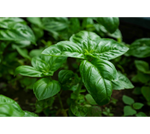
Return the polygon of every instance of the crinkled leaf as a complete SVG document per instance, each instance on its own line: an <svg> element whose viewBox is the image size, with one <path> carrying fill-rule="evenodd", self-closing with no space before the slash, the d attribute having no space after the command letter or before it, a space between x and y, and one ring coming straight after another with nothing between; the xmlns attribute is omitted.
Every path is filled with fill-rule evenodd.
<svg viewBox="0 0 150 134"><path fill-rule="evenodd" d="M36 44L35 39L35 37L31 29L26 25L19 23L14 22L10 22L8 23L6 28L0 28L0 40L13 41L23 41L27 40L33 42L31 43Z"/></svg>
<svg viewBox="0 0 150 134"><path fill-rule="evenodd" d="M141 58L149 57L150 55L150 38L141 38L143 39L139 39L135 41L130 45L130 50L129 48L128 54L129 54L136 57Z"/></svg>
<svg viewBox="0 0 150 134"><path fill-rule="evenodd" d="M55 95L59 92L61 87L60 86L58 82L59 81L51 80L48 78L43 78L39 80L34 84L33 89L35 95L38 100L43 100L51 97Z"/></svg>
<svg viewBox="0 0 150 134"><path fill-rule="evenodd" d="M80 72L82 79L83 82L87 90L92 96L94 100L95 100L97 104L102 105L103 105L109 102L112 92L112 85L111 80L113 80L117 79L117 72L113 64L108 61L104 60L94 59L91 62L91 63L86 60L82 61L80 65Z"/></svg>
<svg viewBox="0 0 150 134"><path fill-rule="evenodd" d="M134 103L133 106L134 109L141 109L144 105L145 104L139 103Z"/></svg>
<svg viewBox="0 0 150 134"><path fill-rule="evenodd" d="M73 57L77 58L86 59L87 54L88 55L92 55L99 58L110 60L115 58L125 53L128 49L127 47L111 39L102 39L96 34L92 32L82 31L74 35L70 38L70 41L62 41L54 45L49 47L42 52L42 54L54 56L62 56Z"/></svg>
<svg viewBox="0 0 150 134"><path fill-rule="evenodd" d="M106 29L111 33L115 32L119 25L119 18L117 17L98 17L100 18L96 18L97 22L104 26L105 28Z"/></svg>
<svg viewBox="0 0 150 134"><path fill-rule="evenodd" d="M140 60L135 60L135 65L138 70L144 73L150 74L149 65L147 62Z"/></svg>
<svg viewBox="0 0 150 134"><path fill-rule="evenodd" d="M125 106L124 109L124 115L126 116L133 115L137 113L131 106Z"/></svg>
<svg viewBox="0 0 150 134"><path fill-rule="evenodd" d="M130 105L134 103L134 100L130 97L125 95L124 94L122 99L124 103Z"/></svg>
<svg viewBox="0 0 150 134"><path fill-rule="evenodd" d="M116 80L112 81L113 89L115 90L128 89L134 88L133 84L132 84L128 78L120 72L118 72L118 80L114 81Z"/></svg>
<svg viewBox="0 0 150 134"><path fill-rule="evenodd" d="M150 87L146 86L143 86L141 89L141 91L143 95L147 101L150 101Z"/></svg>

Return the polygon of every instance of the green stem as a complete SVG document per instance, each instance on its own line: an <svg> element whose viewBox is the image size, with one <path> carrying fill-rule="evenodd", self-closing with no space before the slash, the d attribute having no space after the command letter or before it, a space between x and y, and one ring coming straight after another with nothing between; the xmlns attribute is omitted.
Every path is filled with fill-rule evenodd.
<svg viewBox="0 0 150 134"><path fill-rule="evenodd" d="M58 92L58 97L61 108L62 109L64 109L61 98L59 93Z"/></svg>
<svg viewBox="0 0 150 134"><path fill-rule="evenodd" d="M80 81L79 84L78 88L75 92L75 93L77 96L77 97L78 99L78 97L80 93L80 91L82 87L82 81ZM77 100L76 98L76 102Z"/></svg>

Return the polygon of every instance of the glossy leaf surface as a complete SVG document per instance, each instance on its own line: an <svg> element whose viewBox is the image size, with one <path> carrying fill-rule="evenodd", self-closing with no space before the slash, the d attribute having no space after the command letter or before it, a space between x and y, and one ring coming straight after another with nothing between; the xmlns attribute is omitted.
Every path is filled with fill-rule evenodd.
<svg viewBox="0 0 150 134"><path fill-rule="evenodd" d="M150 55L150 38L141 38L143 39L139 39L133 42L130 46L130 50L128 51L128 55L129 54L136 57L141 58L149 57Z"/></svg>
<svg viewBox="0 0 150 134"><path fill-rule="evenodd" d="M97 22L104 26L105 28L106 29L111 33L115 32L119 25L119 18L115 17L98 17L100 18L96 18Z"/></svg>
<svg viewBox="0 0 150 134"><path fill-rule="evenodd" d="M21 116L25 115L24 114L24 113L18 104L18 103L11 99L3 95L0 95L0 116L18 116L16 117Z"/></svg>
<svg viewBox="0 0 150 134"><path fill-rule="evenodd" d="M61 88L58 82L59 81L51 80L48 78L43 78L39 80L34 84L33 89L35 95L38 100L43 100L51 97L55 95L59 92Z"/></svg>
<svg viewBox="0 0 150 134"><path fill-rule="evenodd" d="M82 79L83 82L86 88L98 105L103 105L109 102L112 92L112 85L111 80L113 80L117 79L117 72L113 64L108 61L105 60L93 59L91 63L86 60L82 61L80 65L80 72Z"/></svg>
<svg viewBox="0 0 150 134"><path fill-rule="evenodd" d="M112 81L114 91L115 90L129 89L134 88L133 84L132 84L128 78L124 75L122 73L118 72L118 80L114 81Z"/></svg>
<svg viewBox="0 0 150 134"><path fill-rule="evenodd" d="M88 103L92 105L97 105L97 104L93 98L90 94L86 94L88 95L85 95L85 98Z"/></svg>
<svg viewBox="0 0 150 134"><path fill-rule="evenodd" d="M23 41L27 40L33 42L31 43L35 44L35 37L31 29L26 25L19 23L13 22L9 22L6 27L1 29L0 27L0 40L11 41Z"/></svg>
<svg viewBox="0 0 150 134"><path fill-rule="evenodd" d="M70 41L62 41L54 45L49 47L42 52L42 54L46 55L57 56L64 56L78 58L85 59L87 55L91 55L100 58L110 60L115 58L123 54L128 51L128 48L125 46L111 39L102 39L96 34L92 32L82 31L74 35L70 38Z"/></svg>

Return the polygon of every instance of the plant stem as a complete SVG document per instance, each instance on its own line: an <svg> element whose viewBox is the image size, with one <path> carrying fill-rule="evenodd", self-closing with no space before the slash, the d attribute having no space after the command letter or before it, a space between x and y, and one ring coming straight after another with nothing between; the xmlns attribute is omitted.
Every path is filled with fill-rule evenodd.
<svg viewBox="0 0 150 134"><path fill-rule="evenodd" d="M63 107L62 101L60 95L60 93L58 93L58 97L61 108L61 109L65 109Z"/></svg>
<svg viewBox="0 0 150 134"><path fill-rule="evenodd" d="M82 87L82 81L80 81L79 84L78 88L75 92L77 96L78 97L80 93L80 91ZM76 101L77 101L77 100L76 99Z"/></svg>

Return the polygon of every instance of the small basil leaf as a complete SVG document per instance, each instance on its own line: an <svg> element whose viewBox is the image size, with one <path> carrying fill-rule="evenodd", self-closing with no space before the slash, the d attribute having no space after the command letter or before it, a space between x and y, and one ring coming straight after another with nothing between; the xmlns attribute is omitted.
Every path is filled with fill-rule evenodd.
<svg viewBox="0 0 150 134"><path fill-rule="evenodd" d="M141 94L141 87L135 87L133 91L133 95L134 94L138 95Z"/></svg>
<svg viewBox="0 0 150 134"><path fill-rule="evenodd" d="M38 100L43 100L51 97L55 95L59 92L61 87L60 86L58 82L54 80L51 80L47 78L43 78L39 80L34 84L33 89L35 95Z"/></svg>
<svg viewBox="0 0 150 134"><path fill-rule="evenodd" d="M94 116L98 117L102 115L102 111L100 107L98 106L93 106L89 108L89 112L88 112L87 116L91 116L94 117Z"/></svg>
<svg viewBox="0 0 150 134"><path fill-rule="evenodd" d="M146 82L150 81L150 75L149 74L145 74L140 71L138 71L137 74L138 80L143 83L148 83Z"/></svg>
<svg viewBox="0 0 150 134"><path fill-rule="evenodd" d="M142 112L139 112L135 115L138 117L146 117L147 115L146 114Z"/></svg>
<svg viewBox="0 0 150 134"><path fill-rule="evenodd" d="M139 103L134 103L133 106L134 109L141 109L144 105L145 104Z"/></svg>
<svg viewBox="0 0 150 134"><path fill-rule="evenodd" d="M97 105L97 104L93 98L90 94L86 94L88 95L85 95L85 98L88 103L92 105Z"/></svg>
<svg viewBox="0 0 150 134"><path fill-rule="evenodd" d="M15 74L19 74L24 76L35 77L42 77L45 75L41 74L43 73L39 71L35 68L30 66L24 65L17 67L15 71Z"/></svg>
<svg viewBox="0 0 150 134"><path fill-rule="evenodd" d="M22 117L38 117L38 115L34 113L28 111L24 111L25 115Z"/></svg>
<svg viewBox="0 0 150 134"><path fill-rule="evenodd" d="M124 109L124 115L126 116L133 115L137 113L131 106L125 106Z"/></svg>
<svg viewBox="0 0 150 134"><path fill-rule="evenodd" d="M134 100L132 98L125 95L124 94L122 99L124 103L130 105L134 103Z"/></svg>

